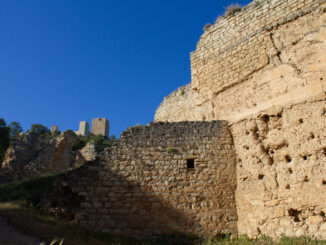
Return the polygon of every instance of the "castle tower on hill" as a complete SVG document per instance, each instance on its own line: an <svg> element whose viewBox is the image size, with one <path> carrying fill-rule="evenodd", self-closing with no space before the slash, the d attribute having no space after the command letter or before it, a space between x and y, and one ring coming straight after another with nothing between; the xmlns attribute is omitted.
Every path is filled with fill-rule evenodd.
<svg viewBox="0 0 326 245"><path fill-rule="evenodd" d="M79 130L74 132L78 135L85 136L89 136L90 132L89 131L89 125L87 121L81 121L79 125Z"/></svg>
<svg viewBox="0 0 326 245"><path fill-rule="evenodd" d="M93 118L92 123L92 128L91 133L94 135L98 135L107 136L108 138L109 134L109 121L105 118Z"/></svg>

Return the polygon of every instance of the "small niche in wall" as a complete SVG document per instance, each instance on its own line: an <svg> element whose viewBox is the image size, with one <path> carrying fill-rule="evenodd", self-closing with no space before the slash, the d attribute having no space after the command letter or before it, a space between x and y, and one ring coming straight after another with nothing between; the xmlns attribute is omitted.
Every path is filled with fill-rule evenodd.
<svg viewBox="0 0 326 245"><path fill-rule="evenodd" d="M285 158L286 162L290 163L292 160L290 156L288 155L286 155Z"/></svg>
<svg viewBox="0 0 326 245"><path fill-rule="evenodd" d="M187 167L188 169L192 169L195 168L195 162L194 164L195 160L196 159L187 159Z"/></svg>

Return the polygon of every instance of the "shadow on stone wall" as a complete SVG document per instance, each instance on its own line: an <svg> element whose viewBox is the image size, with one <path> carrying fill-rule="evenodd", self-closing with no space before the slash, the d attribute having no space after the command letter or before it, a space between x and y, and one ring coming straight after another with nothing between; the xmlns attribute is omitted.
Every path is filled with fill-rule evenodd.
<svg viewBox="0 0 326 245"><path fill-rule="evenodd" d="M48 196L44 203L45 210L51 214L70 221L75 221L82 225L86 225L91 228L100 231L127 236L145 237L154 235L171 234L176 232L181 233L187 233L190 227L200 226L200 224L192 220L181 211L180 207L174 207L166 202L162 197L155 195L154 190L135 182L128 181L124 178L112 172L105 170L106 179L116 185L110 189L102 178L100 169L103 168L103 164L96 162L90 162L79 168L70 172L56 183L55 191ZM167 195L173 195L173 193L167 193Z"/></svg>

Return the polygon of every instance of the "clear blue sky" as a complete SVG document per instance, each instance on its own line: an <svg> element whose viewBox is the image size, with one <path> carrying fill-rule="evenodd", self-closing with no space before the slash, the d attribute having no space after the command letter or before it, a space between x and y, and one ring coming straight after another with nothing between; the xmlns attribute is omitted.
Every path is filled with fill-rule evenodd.
<svg viewBox="0 0 326 245"><path fill-rule="evenodd" d="M107 117L110 121L110 134L118 135L128 127L137 124L146 124L152 121L156 110L163 98L177 88L191 81L189 53L196 49L196 44L203 32L203 26L207 23L213 23L218 16L223 14L225 7L234 2L229 0L222 1L216 0L115 0L0 0L0 117L9 122L14 120L20 122L26 131L32 123L40 123L46 126L58 125L61 131L68 129L77 130L79 121L86 120L91 123L93 117ZM245 0L235 1L243 5L251 1Z"/></svg>

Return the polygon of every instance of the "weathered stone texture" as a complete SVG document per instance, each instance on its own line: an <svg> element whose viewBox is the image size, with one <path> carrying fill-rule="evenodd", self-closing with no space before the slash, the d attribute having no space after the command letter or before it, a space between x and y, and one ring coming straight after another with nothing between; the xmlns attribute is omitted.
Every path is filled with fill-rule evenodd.
<svg viewBox="0 0 326 245"><path fill-rule="evenodd" d="M191 84L189 84L179 88L165 98L161 104L158 108L155 115L155 121L180 121L184 121L190 118L195 118L195 113L196 107L193 101L196 99L195 94L191 87ZM175 115L178 115L178 118L175 120Z"/></svg>
<svg viewBox="0 0 326 245"><path fill-rule="evenodd" d="M235 14L235 16L221 18L205 32L198 43L196 51L191 54L192 88L195 93L191 96L195 99L186 101L182 106L183 110L190 109L180 114L178 109L171 110L174 106L174 99L162 103L155 117L155 121L206 120L227 120L231 122L235 122L276 105L294 104L325 95L326 83L325 77L326 55L326 29L325 25L326 17L326 7L325 0L312 1L282 0L274 0L272 1L263 1L257 8L252 4L243 11Z"/></svg>
<svg viewBox="0 0 326 245"><path fill-rule="evenodd" d="M274 108L242 121L231 126L237 157L237 181L238 185L236 194L237 212L239 217L238 222L239 233L245 233L254 238L262 233L276 238L283 234L290 236L298 236L305 235L319 239L326 239L326 152L326 101L315 101L282 108Z"/></svg>
<svg viewBox="0 0 326 245"><path fill-rule="evenodd" d="M86 225L97 230L129 236L150 236L154 234L168 234L175 231L187 233L188 232L201 236L211 236L222 233L237 233L236 224L237 216L235 206L235 191L236 187L235 164L235 157L232 140L227 123L223 120L213 122L197 122L159 123L131 128L123 133L117 143L101 157L101 161L89 164L73 172L64 180L60 183L57 189L70 189L72 195L77 195L83 199L79 210L75 215L75 220L81 224ZM194 169L188 167L194 159ZM60 212L61 208L55 207L53 212ZM53 200L56 204L61 201Z"/></svg>
<svg viewBox="0 0 326 245"><path fill-rule="evenodd" d="M325 98L326 84L326 0L269 0L259 4L251 3L245 10L228 17L223 17L205 31L197 45L196 51L191 54L192 86L194 100L190 100L182 104L182 109L190 108L191 112L185 112L180 116L178 108L170 110L176 105L172 99L161 104L154 121L205 120L227 120L231 126L237 157L237 174L238 188L236 194L238 218L238 231L253 237L263 234L277 238L283 233L289 236L306 235L320 239L326 239L326 220L325 216L326 190L325 148L326 144L326 102Z"/></svg>
<svg viewBox="0 0 326 245"><path fill-rule="evenodd" d="M93 135L100 135L104 136L109 137L109 121L105 118L93 118L92 123L92 129L91 131Z"/></svg>
<svg viewBox="0 0 326 245"><path fill-rule="evenodd" d="M79 130L74 132L76 133L75 134L83 136L88 136L90 135L89 126L88 122L86 121L81 121L79 125Z"/></svg>
<svg viewBox="0 0 326 245"><path fill-rule="evenodd" d="M77 139L77 136L71 131L69 130L62 133L57 138L51 138L47 135L39 135L32 133L27 133L19 136L15 139L7 150L4 161L2 162L0 170L0 182L15 181L23 179L23 178L39 176L45 174L53 173L65 170L72 167L72 160L73 158L72 147Z"/></svg>

